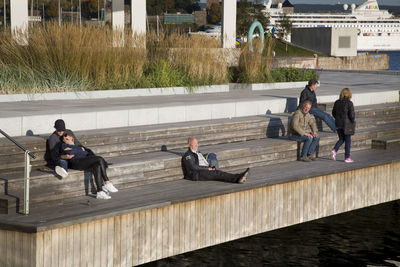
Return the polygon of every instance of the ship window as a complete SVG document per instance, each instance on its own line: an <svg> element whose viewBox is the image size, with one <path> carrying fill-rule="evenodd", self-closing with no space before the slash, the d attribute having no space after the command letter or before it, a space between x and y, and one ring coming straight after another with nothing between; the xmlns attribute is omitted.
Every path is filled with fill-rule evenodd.
<svg viewBox="0 0 400 267"><path fill-rule="evenodd" d="M339 36L339 41L338 39L339 43L338 44L339 48L350 48L351 44L351 37L349 36Z"/></svg>

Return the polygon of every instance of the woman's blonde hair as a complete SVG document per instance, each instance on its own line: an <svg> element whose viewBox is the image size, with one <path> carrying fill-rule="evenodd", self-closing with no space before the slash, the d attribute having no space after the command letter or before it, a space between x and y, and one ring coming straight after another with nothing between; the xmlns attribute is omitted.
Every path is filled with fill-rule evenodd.
<svg viewBox="0 0 400 267"><path fill-rule="evenodd" d="M343 99L350 99L352 98L352 94L349 88L346 88L342 89L342 90L340 94L340 97L338 98Z"/></svg>

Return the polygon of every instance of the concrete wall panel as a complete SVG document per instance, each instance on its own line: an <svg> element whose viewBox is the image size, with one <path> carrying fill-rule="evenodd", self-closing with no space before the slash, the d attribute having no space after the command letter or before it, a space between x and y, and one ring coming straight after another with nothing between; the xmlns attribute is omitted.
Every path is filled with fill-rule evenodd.
<svg viewBox="0 0 400 267"><path fill-rule="evenodd" d="M149 108L145 109L134 109L129 111L129 126L147 125L154 124L158 124L158 108Z"/></svg>
<svg viewBox="0 0 400 267"><path fill-rule="evenodd" d="M132 0L131 3L131 15L132 13L131 20L132 30L133 34L145 34L146 32L146 0Z"/></svg>
<svg viewBox="0 0 400 267"><path fill-rule="evenodd" d="M237 5L236 0L223 0L222 29L222 47L225 48L235 48L236 36L236 12L237 14L236 5Z"/></svg>
<svg viewBox="0 0 400 267"><path fill-rule="evenodd" d="M22 45L26 45L27 44L28 26L28 0L13 0L11 1L10 2L10 6L11 30L14 37L18 43Z"/></svg>

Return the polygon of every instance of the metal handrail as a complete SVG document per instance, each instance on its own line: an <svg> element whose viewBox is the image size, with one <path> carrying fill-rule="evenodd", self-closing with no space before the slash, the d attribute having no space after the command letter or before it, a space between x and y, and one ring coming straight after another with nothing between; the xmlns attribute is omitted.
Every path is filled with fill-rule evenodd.
<svg viewBox="0 0 400 267"><path fill-rule="evenodd" d="M29 190L30 170L31 170L30 159L29 157L32 157L34 159L37 157L31 152L20 144L13 138L0 129L0 133L3 135L17 146L24 151L25 155L24 174L24 209L23 213L26 215L30 214L29 213Z"/></svg>
<svg viewBox="0 0 400 267"><path fill-rule="evenodd" d="M14 138L11 137L6 133L0 129L0 133L6 137L6 138L12 142L21 149L25 152L28 151L29 156L33 158L34 159L37 157L31 152L23 146L17 142Z"/></svg>

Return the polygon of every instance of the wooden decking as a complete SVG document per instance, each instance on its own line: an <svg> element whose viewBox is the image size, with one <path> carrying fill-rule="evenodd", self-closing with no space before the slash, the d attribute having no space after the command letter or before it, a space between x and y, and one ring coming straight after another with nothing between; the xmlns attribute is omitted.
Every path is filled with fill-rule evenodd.
<svg viewBox="0 0 400 267"><path fill-rule="evenodd" d="M126 189L113 195L112 200L105 201L87 197L81 197L31 208L31 215L0 215L0 265L11 266L131 266L251 235L311 220L389 201L400 198L400 148L391 150L366 150L352 153L355 163L349 164L324 158L312 163L292 162L253 168L248 183L242 185L217 182L196 182L181 180Z"/></svg>

